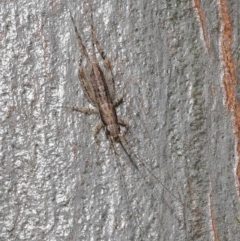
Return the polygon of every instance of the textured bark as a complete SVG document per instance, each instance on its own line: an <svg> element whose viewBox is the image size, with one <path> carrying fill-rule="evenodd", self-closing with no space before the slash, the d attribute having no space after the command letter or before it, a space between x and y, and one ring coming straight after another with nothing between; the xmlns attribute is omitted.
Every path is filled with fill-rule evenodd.
<svg viewBox="0 0 240 241"><path fill-rule="evenodd" d="M0 162L0 237L0 241L27 240L35 241L44 240L145 240L180 240L236 240L240 238L240 217L239 194L240 167L239 104L237 76L239 67L239 28L240 2L231 0L201 1L158 0L148 1L91 1L91 6L85 1L0 1L0 49L1 59L0 72L1 76L0 97L0 135L1 141ZM155 179L134 156L135 161L139 166L138 172L118 145L118 156L114 155L103 132L99 136L101 143L99 150L94 142L92 128L99 119L95 116L87 116L62 107L66 105L88 106L88 102L84 96L77 74L78 62L80 54L70 17L70 9L87 48L91 49L89 20L91 12L100 44L111 59L114 69L117 95L126 94L124 103L119 107L118 113L130 121L130 131L126 137L129 143L130 152L136 154L159 180Z"/></svg>

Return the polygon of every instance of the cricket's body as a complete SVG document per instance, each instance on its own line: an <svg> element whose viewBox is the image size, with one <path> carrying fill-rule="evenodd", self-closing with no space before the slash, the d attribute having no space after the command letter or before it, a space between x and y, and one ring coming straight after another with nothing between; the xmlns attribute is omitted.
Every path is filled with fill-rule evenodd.
<svg viewBox="0 0 240 241"><path fill-rule="evenodd" d="M102 128L105 128L105 132L107 137L110 142L110 145L114 147L114 143L119 142L123 147L122 142L125 142L124 136L128 129L128 123L118 116L117 117L116 108L123 100L123 96L116 100L115 99L115 93L114 78L112 72L110 60L107 57L101 48L96 36L95 30L92 23L91 25L92 41L92 60L82 40L72 16L71 16L80 49L83 56L86 60L86 64L85 69L82 65L82 59L80 59L79 72L78 70L80 80L85 94L87 98L95 107L94 109L86 108L80 108L76 107L73 109L89 114L93 113L97 113L100 115L101 121L97 123L94 129L94 136L97 143L99 143L97 135ZM96 55L96 49L103 60L104 72L101 68ZM120 126L125 127L125 131L121 134L120 130ZM87 74L84 73L87 69Z"/></svg>
<svg viewBox="0 0 240 241"><path fill-rule="evenodd" d="M117 115L113 101L111 97L102 71L98 65L99 64L93 63L93 74L92 78L93 80L92 84L97 102L97 106L101 120L106 129L106 134L108 138L111 138L111 143L112 141L116 142L119 142L120 130Z"/></svg>

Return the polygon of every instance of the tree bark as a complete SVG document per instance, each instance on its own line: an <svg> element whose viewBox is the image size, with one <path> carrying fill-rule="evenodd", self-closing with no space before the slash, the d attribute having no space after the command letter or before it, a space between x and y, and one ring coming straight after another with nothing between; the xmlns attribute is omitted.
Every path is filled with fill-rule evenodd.
<svg viewBox="0 0 240 241"><path fill-rule="evenodd" d="M239 1L226 0L208 1L161 0L143 1L54 1L20 1L1 1L0 6L0 28L1 78L0 97L1 125L0 129L1 147L0 182L1 198L0 240L6 241L21 240L37 241L42 240L148 240L155 241L216 240L240 240L239 182L240 178L240 122L239 87L237 81L239 65ZM116 96L125 93L124 102L118 109L118 113L130 122L130 130L126 136L129 151L139 170L134 167L119 144L116 156L102 130L99 136L101 143L99 148L94 141L92 129L99 119L97 115L86 115L73 111L65 106L90 106L83 93L77 73L78 61L81 56L70 17L70 10L87 49L91 54L91 34L90 30L91 14L100 44L112 63L115 80Z"/></svg>

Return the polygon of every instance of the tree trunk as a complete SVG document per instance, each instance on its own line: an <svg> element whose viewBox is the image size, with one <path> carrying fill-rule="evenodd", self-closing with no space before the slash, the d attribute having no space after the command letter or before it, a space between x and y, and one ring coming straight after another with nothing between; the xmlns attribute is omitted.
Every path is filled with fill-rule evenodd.
<svg viewBox="0 0 240 241"><path fill-rule="evenodd" d="M224 0L210 1L159 0L145 1L83 1L20 1L1 1L0 6L0 20L1 84L0 90L1 120L0 136L1 140L1 155L0 175L1 204L0 241L27 240L35 241L44 240L87 240L144 240L157 241L214 240L240 240L240 208L239 203L240 157L240 106L238 98L237 71L239 67L239 20L240 10L239 1ZM134 167L120 145L116 145L117 155L110 147L103 130L98 136L101 142L99 147L95 144L92 129L99 120L98 115L87 115L71 110L71 106L92 106L85 97L77 73L79 58L82 58L70 16L70 10L88 52L92 54L90 23L92 17L100 45L111 60L115 81L116 96L125 93L124 102L118 109L118 115L129 121L130 129L126 136L128 142L127 151L138 167ZM98 54L98 60L103 68L101 58Z"/></svg>

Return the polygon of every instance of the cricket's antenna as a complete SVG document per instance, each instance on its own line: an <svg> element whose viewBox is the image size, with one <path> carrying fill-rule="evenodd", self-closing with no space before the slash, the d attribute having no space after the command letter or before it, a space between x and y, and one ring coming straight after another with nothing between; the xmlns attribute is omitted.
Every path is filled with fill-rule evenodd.
<svg viewBox="0 0 240 241"><path fill-rule="evenodd" d="M167 192L168 192L177 200L184 206L185 206L183 202L182 202L180 198L179 198L170 191L169 188L166 187L161 181L157 176L156 178L156 175L152 173L146 164L142 161L141 160L136 154L134 154L139 162L142 164L140 165L143 165L146 170L160 183Z"/></svg>
<svg viewBox="0 0 240 241"><path fill-rule="evenodd" d="M138 227L140 231L142 230L140 226L140 224L139 220L136 215L132 206L131 204L130 206L130 198L129 193L127 188L126 183L123 176L123 171L119 158L119 156L117 156L117 165L119 169L118 169L120 172L120 178L121 184L123 184L125 192L126 192L127 204L130 209L129 211L131 212ZM124 146L120 140L120 144L134 166L135 167L138 169L138 168L134 162L133 161L131 157L127 152L125 147ZM139 212L135 207L136 212L139 214ZM147 237L145 233L142 234L147 238Z"/></svg>
<svg viewBox="0 0 240 241"><path fill-rule="evenodd" d="M125 147L122 142L121 140L120 142L119 142L126 155L127 155L130 161L137 170L139 171L139 169L135 162L134 161L131 156L127 151Z"/></svg>
<svg viewBox="0 0 240 241"><path fill-rule="evenodd" d="M156 180L160 183L165 190L169 193L184 206L185 206L183 202L175 195L168 189L170 188L167 188L155 174L153 174L146 164L135 154L133 152L133 154L140 163ZM131 154L129 154L129 153L123 144L121 140L120 142L119 142L122 148L128 157L130 161L137 170L140 171L139 168L136 163L133 159Z"/></svg>

